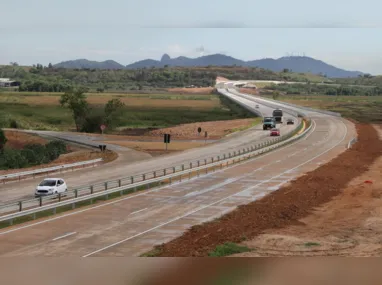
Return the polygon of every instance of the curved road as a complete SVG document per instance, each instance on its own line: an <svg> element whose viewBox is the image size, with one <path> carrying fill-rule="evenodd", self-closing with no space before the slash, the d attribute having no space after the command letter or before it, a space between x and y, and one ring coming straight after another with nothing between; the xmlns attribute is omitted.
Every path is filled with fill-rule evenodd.
<svg viewBox="0 0 382 285"><path fill-rule="evenodd" d="M226 153L258 143L265 141L269 138L269 131L262 131L262 125L258 125L245 131L233 134L217 142L206 145L208 146L188 150L183 152L154 158L147 154L146 157L140 157L142 153L126 148L119 147L118 149L113 149L119 152L120 156L116 161L95 168L79 170L72 172L68 172L61 174L53 174L53 176L59 176L65 179L70 189L76 188L83 186L136 175L182 164L191 161L200 160L221 154ZM34 191L37 184L41 178L37 179L32 179L0 185L0 205L8 201L20 200L34 197ZM82 143L89 143L90 139L86 136L80 135L73 133L68 133L33 131L28 131L33 133L46 135ZM261 111L264 116L271 116L273 109L252 101L233 94L228 94L232 99L237 100L244 104L255 112ZM290 125L283 124L280 128L282 134L293 130L298 124L298 120L296 117L296 125ZM255 108L257 104L261 107L259 109Z"/></svg>
<svg viewBox="0 0 382 285"><path fill-rule="evenodd" d="M81 256L85 257L96 256L136 256L151 249L155 245L168 241L178 236L189 227L215 218L243 204L256 200L302 174L316 168L344 151L348 142L355 134L354 126L344 119L311 112L313 126L311 132L303 139L260 157L248 161L239 165L195 179L188 180L158 189L143 192L100 204L93 207L80 209L50 218L12 227L0 231L0 256Z"/></svg>

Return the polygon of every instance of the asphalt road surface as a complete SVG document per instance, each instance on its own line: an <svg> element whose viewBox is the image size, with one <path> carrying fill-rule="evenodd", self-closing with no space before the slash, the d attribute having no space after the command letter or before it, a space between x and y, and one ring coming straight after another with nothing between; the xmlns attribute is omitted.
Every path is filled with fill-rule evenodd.
<svg viewBox="0 0 382 285"><path fill-rule="evenodd" d="M59 176L65 179L69 189L73 189L82 186L99 183L124 177L128 177L186 163L189 161L201 160L222 154L235 151L241 148L265 141L269 139L269 131L264 131L261 124L242 132L236 133L217 142L209 144L204 147L192 149L179 153L153 158L148 154L122 147L114 149L119 153L118 159L113 162L95 168L79 170L72 172L67 172L60 174L53 174L53 176ZM4 184L0 185L0 205L10 201L20 200L34 197L34 193L36 186L42 178L35 178L22 181ZM73 133L46 132L36 131L29 131L37 134L41 134L78 142L83 143L89 143L94 137L88 136L84 136ZM266 116L271 116L273 109L244 98L231 94L232 97L246 104L252 108L257 110L256 105L260 106L259 110ZM282 134L288 133L298 126L298 119L295 117L296 121L295 125L289 125L283 124L279 127Z"/></svg>
<svg viewBox="0 0 382 285"><path fill-rule="evenodd" d="M215 218L232 210L239 205L253 201L278 188L292 179L325 163L345 150L349 140L355 136L354 126L346 120L318 113L312 113L313 127L310 133L303 139L275 151L230 168L212 173L197 179L188 180L158 189L150 190L93 206L66 213L46 219L4 229L0 233L0 256L79 256L88 257L111 256L136 256L150 249L155 245L168 241L178 236L189 227Z"/></svg>

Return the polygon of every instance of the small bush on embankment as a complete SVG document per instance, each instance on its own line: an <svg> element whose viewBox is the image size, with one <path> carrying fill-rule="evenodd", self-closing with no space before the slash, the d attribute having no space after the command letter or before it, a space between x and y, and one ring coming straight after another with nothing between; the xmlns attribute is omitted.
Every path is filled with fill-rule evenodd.
<svg viewBox="0 0 382 285"><path fill-rule="evenodd" d="M16 169L28 167L48 163L55 160L62 154L67 153L67 149L66 144L60 141L51 141L45 145L37 144L29 144L24 146L23 149L14 149L9 147L5 147L2 154L0 156L0 170Z"/></svg>

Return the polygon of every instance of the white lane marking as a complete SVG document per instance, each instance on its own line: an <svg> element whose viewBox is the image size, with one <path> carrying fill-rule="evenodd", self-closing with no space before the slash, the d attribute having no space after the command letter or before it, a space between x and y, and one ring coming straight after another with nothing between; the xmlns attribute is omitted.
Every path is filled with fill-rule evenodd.
<svg viewBox="0 0 382 285"><path fill-rule="evenodd" d="M68 233L64 235L57 237L51 240L54 241L70 236L75 234L78 232L71 232L69 233Z"/></svg>
<svg viewBox="0 0 382 285"><path fill-rule="evenodd" d="M263 184L281 176L284 175L285 171L275 176L256 185L247 188L237 193L228 196L212 203L204 206L202 206L183 215L170 220L159 225L137 234L117 242L97 250L83 256L81 257L88 257L95 254L115 246L125 242L161 227L188 216L197 212L235 196L241 193L254 189ZM345 126L345 133L343 137L339 143L321 153L289 170L288 171L296 169L306 164L328 152L341 143L345 139L347 132L347 126L343 123Z"/></svg>
<svg viewBox="0 0 382 285"><path fill-rule="evenodd" d="M171 185L167 185L162 187L153 189L154 190L148 190L143 193L138 194L114 201L104 203L100 205L70 213L59 216L23 226L6 231L0 232L0 236L3 235L20 230L53 221L67 217L85 212L117 203L130 199L146 195L150 193L157 192L160 190L167 189L171 187ZM265 154L259 157L251 159L242 163L236 165L233 167L247 164L256 161L265 157L281 151L301 142L299 141L287 145ZM225 169L216 171L202 176L204 177L211 176L220 172L223 172L227 170L227 168ZM310 133L306 137L311 136L315 129L316 125L315 121L312 119L314 126ZM201 177L195 177L189 180L185 180L180 183L185 183L191 181L199 179ZM258 169L261 170L265 167L265 166Z"/></svg>
<svg viewBox="0 0 382 285"><path fill-rule="evenodd" d="M227 179L223 182L210 187L204 189L199 191L195 191L188 193L182 197L187 197L194 196L206 193L214 190L224 186L228 184L230 184L240 179L242 177L238 177L234 178L231 178Z"/></svg>
<svg viewBox="0 0 382 285"><path fill-rule="evenodd" d="M148 209L149 208L143 208L145 209L138 210L131 213L128 215L133 215Z"/></svg>

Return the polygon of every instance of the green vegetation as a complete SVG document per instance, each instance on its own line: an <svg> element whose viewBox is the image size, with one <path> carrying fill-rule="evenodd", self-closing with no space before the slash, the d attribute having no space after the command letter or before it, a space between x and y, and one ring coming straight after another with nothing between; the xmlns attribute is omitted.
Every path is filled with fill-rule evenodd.
<svg viewBox="0 0 382 285"><path fill-rule="evenodd" d="M310 84L272 84L263 88L266 90L269 90L282 92L282 94L291 95L310 94L314 94L335 95L339 96L343 95L348 96L355 96L360 95L371 96L382 95L382 87L372 86L355 86L335 84Z"/></svg>
<svg viewBox="0 0 382 285"><path fill-rule="evenodd" d="M8 77L21 82L20 91L49 92L64 92L71 87L85 87L97 92L115 91L148 90L160 88L183 87L191 85L205 87L214 86L216 77L220 76L235 80L247 79L256 80L275 80L304 81L320 82L326 79L324 77L310 74L286 72L274 72L259 68L226 66L228 67L198 67L188 68L182 67L148 68L129 70L111 70L89 69L69 69L49 67L45 67L38 65L33 68L16 66L0 66L0 77Z"/></svg>
<svg viewBox="0 0 382 285"><path fill-rule="evenodd" d="M252 250L245 246L240 246L234 243L230 243L228 242L224 244L217 246L214 251L209 252L208 256L209 255L211 257L222 257L239 253L248 252Z"/></svg>
<svg viewBox="0 0 382 285"><path fill-rule="evenodd" d="M1 128L0 131L0 153L3 153L3 150L5 145L7 141L7 139L3 130Z"/></svg>
<svg viewBox="0 0 382 285"><path fill-rule="evenodd" d="M277 100L298 105L335 112L341 113L343 117L366 123L382 123L382 96L339 96L317 95L297 95L293 96L285 95L280 95ZM270 98L272 96L264 96Z"/></svg>
<svg viewBox="0 0 382 285"><path fill-rule="evenodd" d="M320 244L315 242L308 242L303 245L306 247L320 246Z"/></svg>
<svg viewBox="0 0 382 285"><path fill-rule="evenodd" d="M48 163L58 158L62 154L67 153L67 147L63 142L59 141L51 141L45 145L35 144L31 144L25 145L23 149L19 150L6 147L4 148L1 156L0 157L0 169L3 170L12 169L16 169Z"/></svg>
<svg viewBox="0 0 382 285"><path fill-rule="evenodd" d="M100 95L89 94L78 96L73 93L61 93L62 97L48 93L35 93L28 95L23 92L9 93L0 94L0 127L6 127L43 130L71 130L77 125L77 129L92 132L100 132L99 125L104 122L107 126L106 132L110 132L114 129L129 128L153 128L168 127L181 124L206 121L226 120L253 117L249 112L216 95L193 95L167 94L130 94ZM60 99L65 106L69 108L60 107ZM155 96L162 99L152 100ZM76 113L72 112L73 108L77 109ZM76 114L77 119L73 120Z"/></svg>

